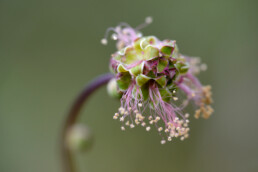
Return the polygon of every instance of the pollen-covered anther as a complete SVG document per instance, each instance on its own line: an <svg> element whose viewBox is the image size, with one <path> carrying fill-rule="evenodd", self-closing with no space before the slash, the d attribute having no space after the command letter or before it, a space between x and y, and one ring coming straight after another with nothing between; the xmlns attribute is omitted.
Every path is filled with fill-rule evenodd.
<svg viewBox="0 0 258 172"><path fill-rule="evenodd" d="M153 18L149 16L150 17L146 17L145 21L147 24L151 24L153 22Z"/></svg>
<svg viewBox="0 0 258 172"><path fill-rule="evenodd" d="M153 124L154 121L152 120L148 122L151 124Z"/></svg>
<svg viewBox="0 0 258 172"><path fill-rule="evenodd" d="M120 106L119 111L122 116L125 112L125 109L122 107L121 108Z"/></svg>
<svg viewBox="0 0 258 172"><path fill-rule="evenodd" d="M128 126L130 125L130 122L128 121L124 124Z"/></svg>
<svg viewBox="0 0 258 172"><path fill-rule="evenodd" d="M149 116L148 119L151 120L154 118L151 116Z"/></svg>
<svg viewBox="0 0 258 172"><path fill-rule="evenodd" d="M147 126L146 129L146 131L150 131L151 127L149 126Z"/></svg>
<svg viewBox="0 0 258 172"><path fill-rule="evenodd" d="M134 128L135 127L134 124L130 124L130 128Z"/></svg>
<svg viewBox="0 0 258 172"><path fill-rule="evenodd" d="M196 94L193 92L191 94L192 97L195 97Z"/></svg>
<svg viewBox="0 0 258 172"><path fill-rule="evenodd" d="M164 129L161 127L159 127L158 130L160 132Z"/></svg>
<svg viewBox="0 0 258 172"><path fill-rule="evenodd" d="M124 117L120 117L120 121L124 121Z"/></svg>
<svg viewBox="0 0 258 172"><path fill-rule="evenodd" d="M118 116L115 116L114 114L113 119L117 120L115 119L118 119Z"/></svg>
<svg viewBox="0 0 258 172"><path fill-rule="evenodd" d="M138 107L142 107L143 106L142 103L138 103Z"/></svg>
<svg viewBox="0 0 258 172"><path fill-rule="evenodd" d="M112 34L111 38L114 40L117 40L118 38L117 34Z"/></svg>
<svg viewBox="0 0 258 172"><path fill-rule="evenodd" d="M156 123L161 119L159 118L161 117L157 116L154 121Z"/></svg>
<svg viewBox="0 0 258 172"><path fill-rule="evenodd" d="M123 126L121 126L121 130L124 131L125 129L125 127Z"/></svg>
<svg viewBox="0 0 258 172"><path fill-rule="evenodd" d="M168 141L172 141L172 137L169 136L168 139Z"/></svg>
<svg viewBox="0 0 258 172"><path fill-rule="evenodd" d="M141 124L143 127L147 125L145 124L147 123L143 122Z"/></svg>
<svg viewBox="0 0 258 172"><path fill-rule="evenodd" d="M165 129L165 133L168 133L169 131L169 129Z"/></svg>
<svg viewBox="0 0 258 172"><path fill-rule="evenodd" d="M186 138L182 136L180 139L182 141Z"/></svg>
<svg viewBox="0 0 258 172"><path fill-rule="evenodd" d="M138 125L141 123L136 119L135 120L135 124Z"/></svg>
<svg viewBox="0 0 258 172"><path fill-rule="evenodd" d="M184 123L183 126L186 127L189 125L186 123Z"/></svg>
<svg viewBox="0 0 258 172"><path fill-rule="evenodd" d="M186 113L185 116L185 118L189 118L190 114L189 116L189 113Z"/></svg>
<svg viewBox="0 0 258 172"><path fill-rule="evenodd" d="M173 100L176 101L178 100L178 97L173 97Z"/></svg>
<svg viewBox="0 0 258 172"><path fill-rule="evenodd" d="M107 45L108 42L107 39L103 38L101 41L101 42L103 45Z"/></svg>

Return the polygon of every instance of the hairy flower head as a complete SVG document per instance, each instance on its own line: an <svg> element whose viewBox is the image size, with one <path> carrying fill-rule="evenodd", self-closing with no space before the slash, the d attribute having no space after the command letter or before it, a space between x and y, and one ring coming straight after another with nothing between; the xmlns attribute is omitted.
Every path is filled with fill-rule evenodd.
<svg viewBox="0 0 258 172"><path fill-rule="evenodd" d="M184 109L192 99L197 107L194 117L197 118L202 117L207 118L212 114L213 110L210 105L212 102L210 86L203 86L196 77L199 72L207 68L205 64L201 64L199 58L193 58L181 54L175 40L160 40L154 36L142 36L139 29L152 22L151 18L147 18L145 23L134 29L126 23L122 23L116 27L107 29L106 38L111 30L114 32L111 38L117 41L117 51L112 56L110 60L110 70L114 73L117 86L115 89L122 95L121 100L121 106L112 118L122 121L121 129L125 130L126 127L133 128L138 125L146 128L146 131L150 131L151 128L156 128L162 137L161 144L166 143L166 140L171 141L173 137L178 137L182 140L188 137L189 127L188 113L184 113ZM101 42L107 45L107 39L105 38ZM178 97L182 92L185 96Z"/></svg>

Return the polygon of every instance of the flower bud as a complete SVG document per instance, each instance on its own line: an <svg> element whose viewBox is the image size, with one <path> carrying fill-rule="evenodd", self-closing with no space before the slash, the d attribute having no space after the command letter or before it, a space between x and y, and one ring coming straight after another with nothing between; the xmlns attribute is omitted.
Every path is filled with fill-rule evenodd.
<svg viewBox="0 0 258 172"><path fill-rule="evenodd" d="M80 124L76 124L70 128L68 132L67 140L67 144L70 149L75 152L86 151L90 150L92 147L93 140L93 136L91 131L87 126Z"/></svg>
<svg viewBox="0 0 258 172"><path fill-rule="evenodd" d="M120 91L119 93L117 82L115 78L113 79L111 79L107 85L107 91L110 96L114 98L121 98L121 94L122 95Z"/></svg>

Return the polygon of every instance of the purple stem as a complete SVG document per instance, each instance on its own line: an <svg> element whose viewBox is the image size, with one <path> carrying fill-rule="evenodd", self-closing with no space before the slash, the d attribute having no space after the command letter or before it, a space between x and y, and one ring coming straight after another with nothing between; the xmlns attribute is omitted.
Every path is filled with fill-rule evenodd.
<svg viewBox="0 0 258 172"><path fill-rule="evenodd" d="M69 148L66 143L67 143L66 140L69 129L75 124L80 114L80 112L84 104L91 94L99 88L109 82L114 76L114 75L109 73L100 76L95 79L83 89L83 90L76 99L71 108L66 119L65 123L63 127L61 141L61 147L63 171L66 172L75 172L75 166L72 158L72 154Z"/></svg>

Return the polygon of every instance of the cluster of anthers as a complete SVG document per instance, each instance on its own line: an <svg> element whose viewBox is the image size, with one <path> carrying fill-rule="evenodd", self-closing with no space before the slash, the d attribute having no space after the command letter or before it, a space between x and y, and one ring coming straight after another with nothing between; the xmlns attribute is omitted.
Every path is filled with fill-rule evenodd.
<svg viewBox="0 0 258 172"><path fill-rule="evenodd" d="M144 23L136 28L133 28L126 23L122 23L116 27L107 29L105 38L100 41L104 44L107 44L107 37L109 32L113 30L112 39L117 41L117 47L118 51L113 54L110 61L110 70L116 76L108 85L108 89L111 94L121 98L121 106L118 110L118 112L114 114L113 118L122 122L121 130L125 131L126 127L133 128L138 125L144 127L149 132L154 126L162 137L161 144L165 144L166 142L178 137L182 140L189 137L189 114L182 112L191 100L197 108L194 117L197 118L201 117L207 118L214 112L210 105L212 102L211 86L203 86L195 76L201 71L206 70L207 66L201 63L199 58L195 58L182 55L179 50L175 40L167 40L161 41L154 36L143 36L138 30L153 22L149 16ZM178 98L179 94L182 99Z"/></svg>

